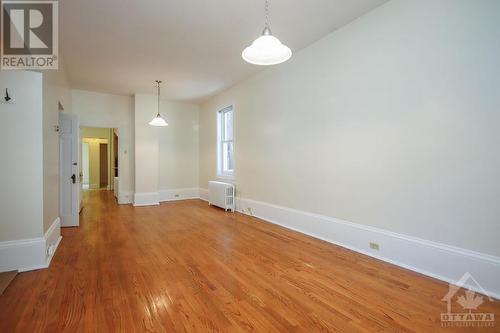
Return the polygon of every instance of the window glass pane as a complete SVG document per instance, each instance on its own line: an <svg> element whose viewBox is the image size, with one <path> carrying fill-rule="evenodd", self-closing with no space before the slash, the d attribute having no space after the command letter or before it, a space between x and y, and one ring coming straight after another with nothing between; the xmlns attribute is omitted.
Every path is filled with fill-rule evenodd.
<svg viewBox="0 0 500 333"><path fill-rule="evenodd" d="M224 142L222 146L222 172L227 172L228 168L228 143L226 142Z"/></svg>
<svg viewBox="0 0 500 333"><path fill-rule="evenodd" d="M223 141L227 140L227 112L223 112L225 113L222 113L222 137Z"/></svg>
<svg viewBox="0 0 500 333"><path fill-rule="evenodd" d="M229 111L225 113L225 140L233 140L233 112L231 111Z"/></svg>
<svg viewBox="0 0 500 333"><path fill-rule="evenodd" d="M219 119L218 126L219 139L218 146L218 174L230 176L234 171L234 152L233 137L234 133L233 128L233 111L232 106L222 110L218 114Z"/></svg>
<svg viewBox="0 0 500 333"><path fill-rule="evenodd" d="M228 142L228 167L227 171L228 171L232 172L234 169L234 161L233 146L233 142L231 141L232 142Z"/></svg>
<svg viewBox="0 0 500 333"><path fill-rule="evenodd" d="M222 172L232 172L234 168L233 144L233 143L234 142L228 141L230 142L224 142L222 145Z"/></svg>
<svg viewBox="0 0 500 333"><path fill-rule="evenodd" d="M219 125L220 137L221 141L225 141L225 116L223 112L220 112L219 116L220 118Z"/></svg>

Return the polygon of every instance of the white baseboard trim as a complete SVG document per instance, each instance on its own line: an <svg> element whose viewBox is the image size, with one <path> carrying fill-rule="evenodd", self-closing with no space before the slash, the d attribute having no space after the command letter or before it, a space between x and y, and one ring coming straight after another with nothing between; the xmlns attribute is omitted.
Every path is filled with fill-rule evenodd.
<svg viewBox="0 0 500 333"><path fill-rule="evenodd" d="M46 266L47 267L49 267L52 259L54 256L57 250L62 239L62 236L59 236L56 241L53 245L52 247L48 247L46 253L47 253Z"/></svg>
<svg viewBox="0 0 500 333"><path fill-rule="evenodd" d="M498 257L421 239L367 226L357 224L338 219L253 200L241 198L237 198L237 210L250 216L248 208L251 208L253 216L264 220L358 252L396 265L449 283L456 283L467 271L477 280L480 286L466 282L465 287L482 293L481 287L492 297L500 299L500 258ZM371 241L380 245L380 250L374 250L368 246ZM205 193L201 189L200 196Z"/></svg>
<svg viewBox="0 0 500 333"><path fill-rule="evenodd" d="M200 198L200 189L198 188L182 188L178 189L170 189L160 190L159 195L159 202L174 201L181 200L196 199Z"/></svg>
<svg viewBox="0 0 500 333"><path fill-rule="evenodd" d="M20 272L46 268L49 267L52 258L62 238L60 234L61 221L58 216L47 230L43 237L10 241L6 241L0 242L0 272L15 270Z"/></svg>
<svg viewBox="0 0 500 333"><path fill-rule="evenodd" d="M117 200L118 204L128 204L132 203L131 194L130 192L120 192L119 191Z"/></svg>
<svg viewBox="0 0 500 333"><path fill-rule="evenodd" d="M7 241L0 242L0 272L15 270L23 271L32 269L45 268L46 262L46 253L45 248L46 242L44 237L38 237L38 238Z"/></svg>
<svg viewBox="0 0 500 333"><path fill-rule="evenodd" d="M133 205L136 206L154 206L159 205L159 192L144 192L142 193L135 193L134 196L134 201Z"/></svg>
<svg viewBox="0 0 500 333"><path fill-rule="evenodd" d="M62 239L61 232L61 221L59 217L57 217L50 227L45 233L44 236L46 244L45 246L46 260L46 267L49 267L51 261L56 252L57 249Z"/></svg>
<svg viewBox="0 0 500 333"><path fill-rule="evenodd" d="M60 241L61 233L61 221L59 217L57 217L53 222L49 228L47 230L44 235L44 237L46 241L46 246L47 250L52 247L52 249L55 248L56 244ZM50 253L53 253L56 252L51 250Z"/></svg>
<svg viewBox="0 0 500 333"><path fill-rule="evenodd" d="M200 196L199 197L200 199L208 202L208 189L200 188L199 191Z"/></svg>

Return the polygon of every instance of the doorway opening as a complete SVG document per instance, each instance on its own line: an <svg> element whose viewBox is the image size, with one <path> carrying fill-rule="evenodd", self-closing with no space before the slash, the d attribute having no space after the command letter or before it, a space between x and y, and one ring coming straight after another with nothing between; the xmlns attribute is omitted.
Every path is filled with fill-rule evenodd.
<svg viewBox="0 0 500 333"><path fill-rule="evenodd" d="M84 191L91 190L114 190L117 176L118 178L118 139L117 130L113 128L82 127L80 133L82 148L82 188Z"/></svg>

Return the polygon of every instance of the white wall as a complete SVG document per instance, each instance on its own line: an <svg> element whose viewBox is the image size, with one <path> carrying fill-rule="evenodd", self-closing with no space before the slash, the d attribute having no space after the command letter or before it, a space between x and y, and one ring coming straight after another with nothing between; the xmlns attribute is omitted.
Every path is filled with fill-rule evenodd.
<svg viewBox="0 0 500 333"><path fill-rule="evenodd" d="M153 127L148 124L157 113L157 96L150 94L136 94L134 98L135 136L135 173L136 191L134 199L134 205L156 205L161 201L198 196L198 177L199 173L198 154L198 117L199 107L194 105L161 100L161 113L170 125L166 127Z"/></svg>
<svg viewBox="0 0 500 333"><path fill-rule="evenodd" d="M157 205L159 202L159 132L165 128L160 128L149 126L148 123L156 114L157 104L155 96L147 94L136 94L134 97L134 127L135 149L135 187L134 204L139 205Z"/></svg>
<svg viewBox="0 0 500 333"><path fill-rule="evenodd" d="M59 101L64 108L66 112L70 112L72 107L71 98L71 91L63 65L61 62L58 70L47 70L43 72L43 194L43 219L44 231L47 231L50 227L59 217L59 136L54 127L59 124Z"/></svg>
<svg viewBox="0 0 500 333"><path fill-rule="evenodd" d="M198 147L198 121L199 107L195 105L169 102L163 101L161 112L165 117L169 124L167 128L159 131L159 167L160 171L159 178L160 190L182 189L189 188L198 188L199 164L198 158L199 154Z"/></svg>
<svg viewBox="0 0 500 333"><path fill-rule="evenodd" d="M0 177L0 241L7 241L36 238L43 236L43 145L42 108L43 90L42 73L22 71L1 71L0 76L0 87L3 99L5 88L9 88L10 96L15 99L15 104L0 104L0 153L2 157ZM0 261L0 268L4 267L4 263ZM0 251L0 259L4 253Z"/></svg>
<svg viewBox="0 0 500 333"><path fill-rule="evenodd" d="M500 1L440 0L442 1L391 1L294 55L290 62L268 69L213 98L202 106L200 117L200 187L206 188L207 181L216 177L216 110L230 103L235 105L235 149L236 161L235 180L239 196L338 218L360 224L499 256L500 214L500 157L498 125L500 121Z"/></svg>
<svg viewBox="0 0 500 333"><path fill-rule="evenodd" d="M118 133L119 139L118 143L119 147L118 151L119 155L119 203L126 203L131 202L134 189L134 159L133 98L130 96L125 96L100 93L78 90L72 90L73 107L72 112L79 115L81 127L99 127L116 128Z"/></svg>
<svg viewBox="0 0 500 333"><path fill-rule="evenodd" d="M43 73L23 71L1 71L0 76L0 84L3 91L7 86L16 104L0 104L0 153L3 157L2 162L0 201L0 271L16 269L22 271L47 267L60 240L59 199L59 139L55 127L59 121L59 101L67 107L71 107L71 100L64 71L61 67L58 71L47 71Z"/></svg>

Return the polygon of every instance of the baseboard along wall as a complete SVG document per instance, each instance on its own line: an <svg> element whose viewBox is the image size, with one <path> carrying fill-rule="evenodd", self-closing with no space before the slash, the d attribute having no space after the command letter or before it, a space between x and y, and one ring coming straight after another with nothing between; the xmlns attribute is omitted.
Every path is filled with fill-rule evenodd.
<svg viewBox="0 0 500 333"><path fill-rule="evenodd" d="M198 188L183 188L179 189L174 189L160 190L159 195L160 193L160 202L173 201L179 200L198 199L200 198L200 189Z"/></svg>
<svg viewBox="0 0 500 333"><path fill-rule="evenodd" d="M177 189L165 189L158 192L142 193L134 193L134 206L152 206L157 205L161 202L194 199L200 199L200 188L179 188ZM122 201L125 203L125 200Z"/></svg>
<svg viewBox="0 0 500 333"><path fill-rule="evenodd" d="M22 272L49 267L51 261L62 238L60 231L61 224L59 216L51 225L42 237L27 239L0 242L0 272L15 270Z"/></svg>
<svg viewBox="0 0 500 333"><path fill-rule="evenodd" d="M142 193L135 193L134 196L133 205L136 206L154 206L159 205L159 192L146 192Z"/></svg>

